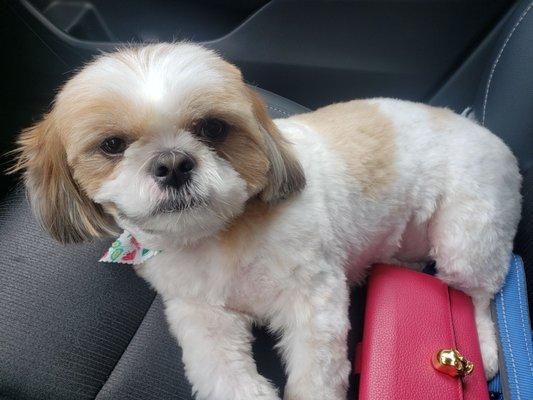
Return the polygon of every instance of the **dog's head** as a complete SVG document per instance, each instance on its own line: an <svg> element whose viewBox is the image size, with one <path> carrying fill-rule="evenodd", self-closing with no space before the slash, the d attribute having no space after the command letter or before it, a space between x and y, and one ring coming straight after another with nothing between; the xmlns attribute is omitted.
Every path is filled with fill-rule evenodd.
<svg viewBox="0 0 533 400"><path fill-rule="evenodd" d="M242 212L248 199L257 198L268 203L278 202L304 187L305 180L301 167L267 113L259 96L244 84L240 71L209 50L190 44L159 44L145 47L126 49L100 57L85 67L66 84L57 96L52 109L41 122L23 132L19 140L19 158L14 170L23 170L32 206L40 222L57 240L67 243L115 233L117 225L175 237L184 242L191 242L216 233Z"/></svg>

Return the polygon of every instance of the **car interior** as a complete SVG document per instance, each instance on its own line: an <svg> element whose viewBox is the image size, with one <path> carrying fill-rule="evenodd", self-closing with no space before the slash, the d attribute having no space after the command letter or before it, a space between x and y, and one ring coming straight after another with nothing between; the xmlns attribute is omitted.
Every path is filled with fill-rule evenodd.
<svg viewBox="0 0 533 400"><path fill-rule="evenodd" d="M0 29L2 37L3 67L0 148L2 154L13 149L16 135L47 111L61 85L91 58L121 46L164 41L193 41L215 50L242 70L245 80L262 95L273 118L282 118L336 102L367 97L392 97L431 104L469 115L503 139L518 158L522 179L523 210L514 250L524 260L530 309L533 309L533 66L533 2L529 0L402 0L302 0L2 0L0 7ZM34 220L18 176L0 175L0 399L193 399L191 387L185 376L180 349L168 331L160 297L127 265L97 263L113 238L73 245L61 245L53 241ZM283 367L274 349L276 337L258 326L253 346L259 372L283 389L285 378ZM350 359L360 338L364 305L364 287L353 289L351 310ZM357 398L357 376L352 376L349 399ZM1 159L2 171L12 163L8 154Z"/></svg>

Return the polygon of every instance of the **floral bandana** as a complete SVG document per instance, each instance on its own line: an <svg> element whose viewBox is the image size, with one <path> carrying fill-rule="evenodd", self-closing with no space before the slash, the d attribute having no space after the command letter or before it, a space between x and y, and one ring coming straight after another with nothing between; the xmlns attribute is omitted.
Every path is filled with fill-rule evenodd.
<svg viewBox="0 0 533 400"><path fill-rule="evenodd" d="M141 264L158 253L160 251L143 248L133 236L129 232L125 231L114 241L111 246L102 257L99 261L102 262L119 263L135 265Z"/></svg>

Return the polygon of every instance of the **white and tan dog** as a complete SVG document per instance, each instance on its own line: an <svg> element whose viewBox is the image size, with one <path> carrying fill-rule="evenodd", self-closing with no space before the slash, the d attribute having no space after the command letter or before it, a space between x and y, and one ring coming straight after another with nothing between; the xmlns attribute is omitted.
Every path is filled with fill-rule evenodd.
<svg viewBox="0 0 533 400"><path fill-rule="evenodd" d="M128 230L146 247L163 251L136 269L163 297L170 328L182 347L186 371L199 400L279 399L276 388L257 372L251 352L251 324L261 323L280 334L279 347L288 373L285 400L345 399L350 364L346 354L348 323L348 284L360 282L371 263L392 261L410 264L436 259L439 278L473 297L486 374L491 377L497 369L497 346L488 303L504 282L520 211L520 177L515 158L502 141L481 126L448 110L392 99L361 100L332 105L307 114L271 121L259 96L246 86L238 69L208 50L192 44L159 44L103 55L85 67L62 88L49 115L20 136L17 170L23 170L33 209L44 227L60 242L73 242L116 233L119 227Z"/></svg>

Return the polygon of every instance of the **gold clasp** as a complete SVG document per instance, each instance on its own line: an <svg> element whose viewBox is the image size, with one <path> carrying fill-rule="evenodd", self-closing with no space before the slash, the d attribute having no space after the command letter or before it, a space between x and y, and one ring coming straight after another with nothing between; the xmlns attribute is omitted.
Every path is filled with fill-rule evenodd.
<svg viewBox="0 0 533 400"><path fill-rule="evenodd" d="M459 353L459 351L455 349L440 349L434 356L432 361L435 369L450 376L455 377L460 376L460 377L468 375L474 370L474 364L469 361Z"/></svg>

